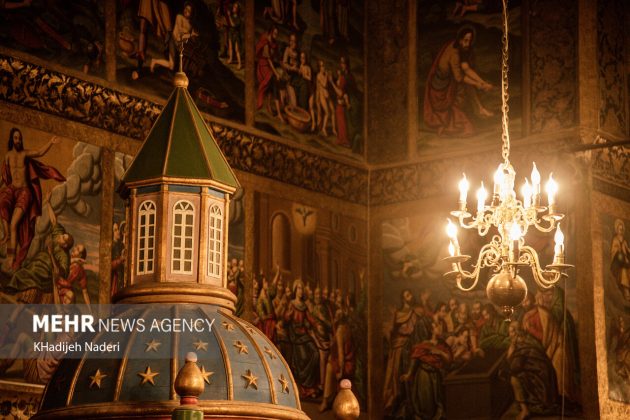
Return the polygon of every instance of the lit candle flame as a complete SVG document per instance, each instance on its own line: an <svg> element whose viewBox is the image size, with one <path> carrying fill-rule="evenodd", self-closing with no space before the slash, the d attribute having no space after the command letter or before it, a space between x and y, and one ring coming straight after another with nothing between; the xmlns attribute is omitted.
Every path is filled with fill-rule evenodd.
<svg viewBox="0 0 630 420"><path fill-rule="evenodd" d="M449 238L452 240L456 239L457 233L457 228L452 222L450 219L447 219L448 223L446 228L446 232Z"/></svg>
<svg viewBox="0 0 630 420"><path fill-rule="evenodd" d="M556 257L557 256L559 256L563 254L564 250L564 235L562 231L561 232L560 224L558 224L556 232L554 236L555 245L554 249Z"/></svg>
<svg viewBox="0 0 630 420"><path fill-rule="evenodd" d="M535 187L539 185L541 180L540 174L536 166L535 162L533 162L533 167L531 175L532 181L532 183L534 186Z"/></svg>
<svg viewBox="0 0 630 420"><path fill-rule="evenodd" d="M467 197L467 193L469 188L469 183L464 173L463 176L458 185L460 194L459 199L460 202L465 202Z"/></svg>
<svg viewBox="0 0 630 420"><path fill-rule="evenodd" d="M485 201L487 197L487 192L485 189L482 180L481 185L481 186L477 191L478 206L477 208L478 212L483 212L485 207Z"/></svg>
<svg viewBox="0 0 630 420"><path fill-rule="evenodd" d="M554 204L555 204L555 196L558 191L558 185L556 181L553 179L551 172L549 179L546 184L545 187L545 191L547 192L548 196L548 203L550 206Z"/></svg>

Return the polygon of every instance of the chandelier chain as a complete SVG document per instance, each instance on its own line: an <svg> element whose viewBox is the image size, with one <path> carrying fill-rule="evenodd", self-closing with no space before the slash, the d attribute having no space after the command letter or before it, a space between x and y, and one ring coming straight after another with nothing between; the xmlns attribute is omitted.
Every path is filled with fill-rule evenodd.
<svg viewBox="0 0 630 420"><path fill-rule="evenodd" d="M509 97L508 92L508 50L509 46L508 39L508 17L507 4L508 0L502 0L503 5L502 9L503 13L502 56L501 79L502 101L502 156L506 165L509 164L510 141L508 127L508 113L509 109L508 102Z"/></svg>

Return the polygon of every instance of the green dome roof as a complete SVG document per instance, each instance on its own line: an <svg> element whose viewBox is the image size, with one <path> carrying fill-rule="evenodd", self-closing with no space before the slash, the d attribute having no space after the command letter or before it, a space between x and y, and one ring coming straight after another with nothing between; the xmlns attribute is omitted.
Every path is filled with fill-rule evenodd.
<svg viewBox="0 0 630 420"><path fill-rule="evenodd" d="M239 183L210 130L205 123L200 112L195 105L193 100L185 87L179 85L174 90L139 151L126 173L123 179L124 184L163 178L181 178L211 180L233 189L240 187Z"/></svg>
<svg viewBox="0 0 630 420"><path fill-rule="evenodd" d="M205 410L206 417L224 417L231 414L243 418L308 419L300 409L299 395L288 365L276 348L266 336L252 325L218 306L193 304L154 304L137 306L118 317L131 319L202 318L214 322L211 332L200 333L186 332L158 334L146 331L122 335L109 332L97 333L90 341L97 343L119 342L123 357L115 359L104 359L102 354L87 352L63 359L45 391L37 419L137 418L150 412L156 415L168 415L180 402L174 390L175 375L184 364L186 354L192 351L198 355L198 364L205 376L205 389L199 397L199 407ZM148 355L144 359L137 355Z"/></svg>

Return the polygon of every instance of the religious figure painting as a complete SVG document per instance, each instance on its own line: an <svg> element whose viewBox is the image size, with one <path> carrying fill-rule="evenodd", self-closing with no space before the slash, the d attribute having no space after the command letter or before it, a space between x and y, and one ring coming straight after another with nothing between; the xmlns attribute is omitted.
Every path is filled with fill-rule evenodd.
<svg viewBox="0 0 630 420"><path fill-rule="evenodd" d="M363 406L366 402L367 366L367 339L364 333L367 329L366 250L361 244L366 238L367 227L365 222L323 209L261 193L256 196L256 219L259 226L266 226L257 231L255 260L256 274L253 283L253 302L254 324L275 343L291 368L307 413L319 411L330 414L339 379L352 380L352 388Z"/></svg>
<svg viewBox="0 0 630 420"><path fill-rule="evenodd" d="M349 156L361 156L363 152L363 101L364 83L363 40L364 2L344 0L339 1L325 0L316 2L280 1L256 2L256 44L255 48L256 96L256 126L265 131L308 145Z"/></svg>
<svg viewBox="0 0 630 420"><path fill-rule="evenodd" d="M99 302L99 282L98 278L102 174L101 169L101 151L99 147L65 138L56 137L44 132L0 120L0 132L5 139L0 144L0 155L2 159L2 176L0 186L0 303L47 304L93 304ZM12 354L12 358L0 360L0 378L23 382L44 384L49 380L62 354L50 354L23 362L32 350L31 337L14 335L12 325L20 313L16 312L2 325L0 344L5 354Z"/></svg>
<svg viewBox="0 0 630 420"><path fill-rule="evenodd" d="M200 110L216 116L242 122L244 118L244 81L245 77L243 40L245 19L242 1L222 0L172 0L128 0L122 2L117 10L118 38L117 81L131 87L165 98L171 93L173 76L179 69L181 52L183 69L190 81L189 90Z"/></svg>
<svg viewBox="0 0 630 420"><path fill-rule="evenodd" d="M609 398L630 404L630 249L628 245L629 236L625 228L630 223L629 219L611 217L605 214L602 219L603 227L603 257L604 299L606 326L606 336Z"/></svg>
<svg viewBox="0 0 630 420"><path fill-rule="evenodd" d="M462 0L438 2L423 0L418 4L418 67L419 127L418 148L422 151L437 147L470 147L471 143L484 144L500 139L501 127L501 45L502 31L501 2L493 0ZM521 23L521 1L509 1L509 127L513 137L519 137L521 128L521 52L522 46Z"/></svg>
<svg viewBox="0 0 630 420"><path fill-rule="evenodd" d="M577 299L574 285L570 281L546 290L537 289L531 277L521 272L528 285L529 292L525 301L507 321L488 300L483 286L468 292L459 291L454 280L445 280L442 276L448 269L441 260L448 254L446 237L442 228L443 215L430 215L388 220L382 224L382 247L384 266L384 285L383 325L385 354L382 395L386 419L417 418L526 418L530 416L559 415L564 401L565 413L579 416L581 409L580 378L578 360L575 309ZM475 234L460 238L460 245L474 254L483 244ZM543 239L531 238L543 261L553 252Z"/></svg>
<svg viewBox="0 0 630 420"><path fill-rule="evenodd" d="M0 45L27 53L44 60L49 60L66 67L81 71L84 73L103 77L105 72L104 59L104 37L105 29L104 8L105 2L94 0L9 0L0 2Z"/></svg>

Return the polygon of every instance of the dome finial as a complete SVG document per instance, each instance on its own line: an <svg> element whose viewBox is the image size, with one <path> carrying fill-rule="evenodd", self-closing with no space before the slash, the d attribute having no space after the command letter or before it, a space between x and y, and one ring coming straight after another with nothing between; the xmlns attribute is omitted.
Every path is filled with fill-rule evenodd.
<svg viewBox="0 0 630 420"><path fill-rule="evenodd" d="M198 401L198 398L204 390L204 378L201 371L197 365L197 355L193 351L186 354L185 364L177 375L174 384L175 391L181 398L181 405L196 405Z"/></svg>
<svg viewBox="0 0 630 420"><path fill-rule="evenodd" d="M186 75L183 70L183 54L185 42L189 39L187 38L182 38L177 44L179 52L179 64L177 73L175 74L173 82L175 87L180 87L187 88L189 81Z"/></svg>
<svg viewBox="0 0 630 420"><path fill-rule="evenodd" d="M354 420L358 418L360 414L360 406L357 399L351 390L351 381L347 379L342 379L339 385L340 389L333 403L333 412L336 419L343 420Z"/></svg>

